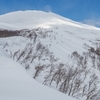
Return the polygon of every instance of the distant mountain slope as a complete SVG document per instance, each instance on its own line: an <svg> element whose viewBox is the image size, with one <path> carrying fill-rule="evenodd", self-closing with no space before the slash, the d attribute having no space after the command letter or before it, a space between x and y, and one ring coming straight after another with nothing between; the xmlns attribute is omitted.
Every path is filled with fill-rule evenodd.
<svg viewBox="0 0 100 100"><path fill-rule="evenodd" d="M12 29L16 30L21 29L33 29L35 26L35 28L38 27L50 28L48 27L59 25L57 26L65 25L72 26L80 28L93 29L98 29L98 28L91 26L87 25L72 21L72 20L62 17L53 13L40 11L33 11L29 10L31 11L18 11L10 13L4 15L0 15L0 28L8 29Z"/></svg>

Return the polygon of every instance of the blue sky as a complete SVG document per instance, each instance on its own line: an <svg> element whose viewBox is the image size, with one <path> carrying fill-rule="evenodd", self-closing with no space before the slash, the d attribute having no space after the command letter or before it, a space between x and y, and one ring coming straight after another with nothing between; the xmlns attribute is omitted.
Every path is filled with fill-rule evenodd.
<svg viewBox="0 0 100 100"><path fill-rule="evenodd" d="M59 14L63 16L71 19L77 21L93 25L98 26L100 27L100 0L0 0L0 15L3 14L14 11L21 10L36 10L51 11L55 13Z"/></svg>

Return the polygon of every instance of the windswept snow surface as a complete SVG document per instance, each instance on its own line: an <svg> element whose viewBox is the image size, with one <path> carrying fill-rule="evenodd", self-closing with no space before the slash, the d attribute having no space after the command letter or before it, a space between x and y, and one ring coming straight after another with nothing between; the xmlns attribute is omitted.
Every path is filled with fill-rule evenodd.
<svg viewBox="0 0 100 100"><path fill-rule="evenodd" d="M0 15L0 28L5 29L17 30L22 29L32 29L36 27L50 28L51 27L57 25L61 26L62 25L71 26L80 28L93 29L99 29L100 31L100 29L95 27L79 23L75 22L71 20L60 16L50 12L37 11L33 11L29 10L30 11L18 11L10 13L4 15Z"/></svg>
<svg viewBox="0 0 100 100"><path fill-rule="evenodd" d="M70 100L77 100L70 97L65 94L63 94L57 91L47 87L41 84L40 84L30 77L22 66L16 62L15 62L11 59L6 57L2 50L1 49L0 47L0 100L67 100L65 99Z"/></svg>

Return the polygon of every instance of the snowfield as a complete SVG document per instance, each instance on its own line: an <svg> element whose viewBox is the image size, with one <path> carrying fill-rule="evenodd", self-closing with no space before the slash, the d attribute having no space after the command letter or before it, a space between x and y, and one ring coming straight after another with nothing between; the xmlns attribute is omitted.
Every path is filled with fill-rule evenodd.
<svg viewBox="0 0 100 100"><path fill-rule="evenodd" d="M0 48L0 53L2 53L3 55L0 54L0 100L48 100L46 99L51 100L67 100L65 99L72 100L77 100L75 99L74 99L66 95L59 92L48 87L44 86L41 84L37 82L29 76L24 68L19 64L11 59L6 57L4 53L3 53Z"/></svg>
<svg viewBox="0 0 100 100"><path fill-rule="evenodd" d="M50 12L36 11L32 11L20 11L8 13L0 16L0 73L0 100L67 100L76 100L76 98L80 100L99 100L100 96L98 92L100 88L100 82L99 84L100 76L99 78L100 71L99 64L100 66L99 52L100 42L99 44L100 38L100 28L76 22L56 14ZM18 34L12 35L10 34L12 31L16 33L17 30ZM8 34L4 32L8 32L10 35L6 36ZM69 83L67 83L68 79L69 77ZM96 94L98 97L94 98ZM73 73L74 74L70 74L70 72ZM59 90L60 92L56 91ZM71 97L67 96L70 95Z"/></svg>
<svg viewBox="0 0 100 100"><path fill-rule="evenodd" d="M61 26L63 25L72 26L85 29L95 29L100 30L100 29L92 26L87 25L72 21L72 20L65 18L59 15L57 15L53 13L49 12L38 11L34 11L28 10L30 11L18 11L5 14L0 16L0 28L7 29L15 30L19 29L17 30L22 29L32 29L38 27L50 28L50 27L58 25Z"/></svg>

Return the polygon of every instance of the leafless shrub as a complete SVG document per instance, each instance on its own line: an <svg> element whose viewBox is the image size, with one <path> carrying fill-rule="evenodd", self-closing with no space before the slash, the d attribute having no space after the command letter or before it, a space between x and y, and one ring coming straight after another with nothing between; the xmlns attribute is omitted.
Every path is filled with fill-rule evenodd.
<svg viewBox="0 0 100 100"><path fill-rule="evenodd" d="M38 77L39 73L44 69L45 65L40 65L40 64L36 66L35 69L36 71L33 78L36 79L34 78Z"/></svg>
<svg viewBox="0 0 100 100"><path fill-rule="evenodd" d="M8 44L9 43L6 43L3 48L4 49Z"/></svg>

